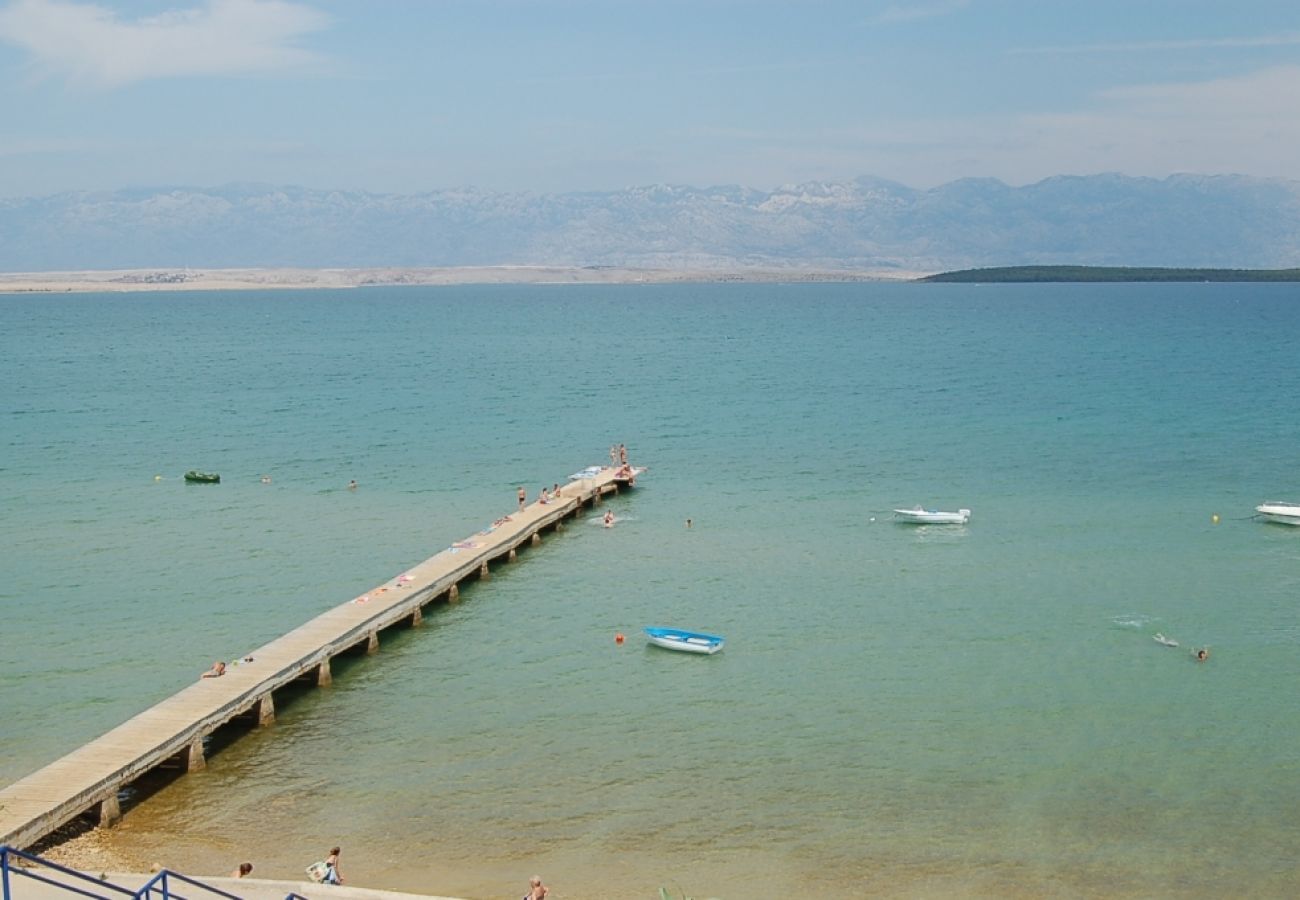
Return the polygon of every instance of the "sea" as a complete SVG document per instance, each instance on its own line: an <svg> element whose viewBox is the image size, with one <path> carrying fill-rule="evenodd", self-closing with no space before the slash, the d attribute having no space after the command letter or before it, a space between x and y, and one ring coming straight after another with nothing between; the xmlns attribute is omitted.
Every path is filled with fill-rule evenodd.
<svg viewBox="0 0 1300 900"><path fill-rule="evenodd" d="M102 844L143 871L154 861L189 874L224 874L247 859L261 878L295 878L336 844L349 884L484 900L519 896L537 872L558 900L676 897L1284 897L1300 895L1300 530L1252 518L1259 502L1300 498L1300 286L1284 284L939 285L935 283L516 285L0 296L0 785L23 777L192 683L215 659L235 659L471 535L530 497L624 445L646 474L606 504L620 521L604 529L600 506L427 612L423 626L386 635L377 655L337 662L332 687L302 690L278 703L276 723L210 749L207 769L143 790ZM680 655L645 644L650 624L723 634L717 656ZM893 508L972 509L966 526L899 525ZM189 469L220 473L220 485L186 485Z"/></svg>

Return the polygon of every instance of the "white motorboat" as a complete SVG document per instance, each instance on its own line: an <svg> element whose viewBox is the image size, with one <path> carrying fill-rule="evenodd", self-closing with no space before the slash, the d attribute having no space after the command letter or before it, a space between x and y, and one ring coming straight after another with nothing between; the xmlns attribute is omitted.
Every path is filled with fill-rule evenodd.
<svg viewBox="0 0 1300 900"><path fill-rule="evenodd" d="M950 511L928 510L918 505L917 507L910 509L893 509L894 514L897 521L914 524L966 524L971 516L971 510L964 508L954 512Z"/></svg>
<svg viewBox="0 0 1300 900"><path fill-rule="evenodd" d="M1300 526L1300 503L1296 503L1281 501L1268 501L1256 507L1256 513L1267 521L1296 526Z"/></svg>

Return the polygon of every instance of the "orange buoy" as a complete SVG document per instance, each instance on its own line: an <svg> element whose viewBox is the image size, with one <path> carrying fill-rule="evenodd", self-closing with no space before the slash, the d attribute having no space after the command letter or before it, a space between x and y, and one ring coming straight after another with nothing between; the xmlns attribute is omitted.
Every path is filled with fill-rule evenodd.
<svg viewBox="0 0 1300 900"><path fill-rule="evenodd" d="M616 644L624 644L625 636L621 633L616 633L615 640Z"/></svg>

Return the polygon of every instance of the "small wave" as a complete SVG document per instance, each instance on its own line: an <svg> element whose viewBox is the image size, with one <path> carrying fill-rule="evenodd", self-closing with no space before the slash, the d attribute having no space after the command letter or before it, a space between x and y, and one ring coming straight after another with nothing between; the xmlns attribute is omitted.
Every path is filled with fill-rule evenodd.
<svg viewBox="0 0 1300 900"><path fill-rule="evenodd" d="M1158 620L1154 617L1143 614L1122 614L1113 616L1109 619L1114 626L1124 628L1140 629L1148 626Z"/></svg>

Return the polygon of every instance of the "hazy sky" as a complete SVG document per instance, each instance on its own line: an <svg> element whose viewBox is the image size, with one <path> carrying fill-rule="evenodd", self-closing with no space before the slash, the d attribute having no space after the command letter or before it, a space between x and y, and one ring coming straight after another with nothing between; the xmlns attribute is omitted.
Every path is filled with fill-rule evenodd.
<svg viewBox="0 0 1300 900"><path fill-rule="evenodd" d="M156 185L212 186L238 181L406 193L456 187L551 192L663 183L757 187L874 175L922 188L967 176L992 176L1017 186L1059 173L1117 172L1161 177L1178 171L1300 177L1300 2L1294 0L886 0L774 2L759 0L178 0L91 3L78 0L0 0L0 196Z"/></svg>

